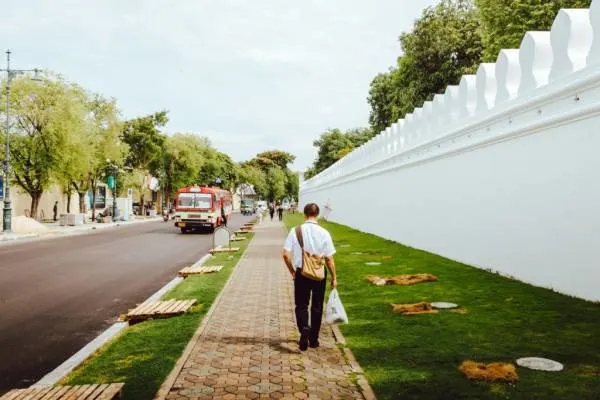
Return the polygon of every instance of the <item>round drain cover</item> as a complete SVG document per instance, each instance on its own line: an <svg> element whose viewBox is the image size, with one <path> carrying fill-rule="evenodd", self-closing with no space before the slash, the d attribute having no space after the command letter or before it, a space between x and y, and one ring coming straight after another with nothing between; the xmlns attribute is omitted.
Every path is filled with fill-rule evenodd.
<svg viewBox="0 0 600 400"><path fill-rule="evenodd" d="M366 262L365 264L369 266L374 266L381 265L381 263L379 262Z"/></svg>
<svg viewBox="0 0 600 400"><path fill-rule="evenodd" d="M457 304L448 302L434 302L430 304L432 305L431 306L438 309L448 309L457 308L458 306Z"/></svg>
<svg viewBox="0 0 600 400"><path fill-rule="evenodd" d="M564 366L561 363L548 359L536 357L528 357L522 358L516 360L517 365L527 368L535 370L557 372L563 370Z"/></svg>

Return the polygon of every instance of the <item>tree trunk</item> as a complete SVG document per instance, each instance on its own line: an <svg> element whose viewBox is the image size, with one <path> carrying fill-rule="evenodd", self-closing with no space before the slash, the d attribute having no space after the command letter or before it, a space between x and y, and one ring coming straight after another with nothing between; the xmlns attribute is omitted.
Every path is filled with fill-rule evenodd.
<svg viewBox="0 0 600 400"><path fill-rule="evenodd" d="M95 214L96 208L95 210L96 191L96 186L93 182L91 185L92 195L92 200L91 204L92 210L92 221L95 221Z"/></svg>
<svg viewBox="0 0 600 400"><path fill-rule="evenodd" d="M67 193L67 214L70 214L71 206L71 193Z"/></svg>
<svg viewBox="0 0 600 400"><path fill-rule="evenodd" d="M39 202L42 194L41 192L32 192L31 194L30 192L31 200L30 218L35 219L37 219Z"/></svg>
<svg viewBox="0 0 600 400"><path fill-rule="evenodd" d="M140 193L140 208L141 216L143 217L145 216L145 212L144 195L142 190Z"/></svg>
<svg viewBox="0 0 600 400"><path fill-rule="evenodd" d="M79 213L85 214L85 197L86 193L84 192L77 192L79 196Z"/></svg>

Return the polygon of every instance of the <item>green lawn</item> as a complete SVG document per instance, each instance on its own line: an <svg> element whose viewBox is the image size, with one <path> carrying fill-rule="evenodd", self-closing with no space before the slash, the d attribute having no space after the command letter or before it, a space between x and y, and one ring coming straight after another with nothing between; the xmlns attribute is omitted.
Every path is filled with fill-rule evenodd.
<svg viewBox="0 0 600 400"><path fill-rule="evenodd" d="M231 260L229 254L217 254L204 265L221 265L225 267L218 273L195 277L189 277L162 298L166 299L196 299L198 303L189 314L173 318L142 322L126 329L124 333L103 348L98 353L65 379L61 384L83 384L117 382L125 382L123 399L128 400L143 400L152 399L163 382L171 371L211 305L223 287L254 234L246 234L249 240L234 242L236 247L241 247Z"/></svg>
<svg viewBox="0 0 600 400"><path fill-rule="evenodd" d="M379 399L597 399L600 395L600 305L559 294L510 279L333 223L321 222L332 234L338 252L335 257L338 270L338 289L351 323L340 328ZM565 363L565 370L559 373L539 372L518 368L520 380L516 385L480 383L469 381L460 374L458 367L463 360L514 362L516 358L527 356L547 357ZM459 304L466 310L465 315L442 310L439 314L407 317L392 313L390 303L414 303L421 301L447 301ZM406 273L432 273L439 278L438 282L405 287L393 286L378 287L368 283L366 277L370 274L391 276ZM286 215L285 223L290 227L301 222L302 215ZM381 266L365 266L368 261L382 262Z"/></svg>

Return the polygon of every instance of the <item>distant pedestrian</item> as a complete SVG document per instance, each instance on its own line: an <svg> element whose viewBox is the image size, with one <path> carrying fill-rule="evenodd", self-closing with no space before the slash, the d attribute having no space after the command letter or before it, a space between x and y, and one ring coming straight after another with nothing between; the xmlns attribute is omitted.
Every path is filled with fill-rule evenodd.
<svg viewBox="0 0 600 400"><path fill-rule="evenodd" d="M269 206L269 213L271 221L273 220L274 215L275 211L275 207L273 203L272 202Z"/></svg>
<svg viewBox="0 0 600 400"><path fill-rule="evenodd" d="M53 207L53 221L57 221L58 204L58 201L56 201Z"/></svg>
<svg viewBox="0 0 600 400"><path fill-rule="evenodd" d="M279 221L282 221L283 217L283 207L280 203L277 208L277 210Z"/></svg>
<svg viewBox="0 0 600 400"><path fill-rule="evenodd" d="M319 208L317 204L311 203L306 205L304 209L305 223L295 228L290 231L283 248L283 258L294 280L295 315L298 328L301 335L299 342L300 351L305 351L309 346L313 348L319 347L319 334L323 312L323 307L327 276L327 272L323 266L323 260L331 275L331 287L335 289L337 285L334 258L335 250L330 233L317 223L317 218L319 214ZM308 304L311 303L310 318L309 324Z"/></svg>

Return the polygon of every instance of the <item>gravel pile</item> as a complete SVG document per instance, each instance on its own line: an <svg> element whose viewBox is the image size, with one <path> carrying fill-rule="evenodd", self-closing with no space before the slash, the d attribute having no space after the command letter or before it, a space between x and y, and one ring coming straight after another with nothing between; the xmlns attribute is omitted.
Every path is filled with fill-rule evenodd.
<svg viewBox="0 0 600 400"><path fill-rule="evenodd" d="M12 230L14 233L29 234L41 234L53 232L49 227L45 226L34 219L23 216L12 217Z"/></svg>

